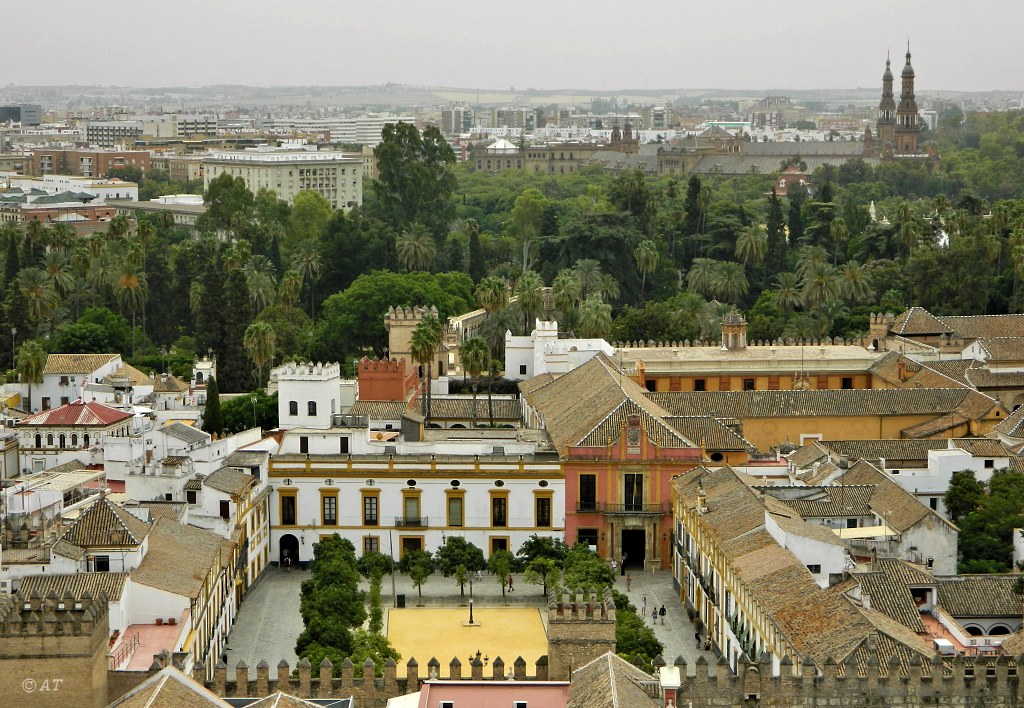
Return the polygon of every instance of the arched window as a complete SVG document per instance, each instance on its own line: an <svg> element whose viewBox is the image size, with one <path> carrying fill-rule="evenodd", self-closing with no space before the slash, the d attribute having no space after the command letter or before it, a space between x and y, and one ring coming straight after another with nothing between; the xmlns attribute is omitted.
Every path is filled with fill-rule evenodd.
<svg viewBox="0 0 1024 708"><path fill-rule="evenodd" d="M71 445L74 449L78 447L78 435L73 433L71 436Z"/></svg>
<svg viewBox="0 0 1024 708"><path fill-rule="evenodd" d="M66 448L66 435L64 434L60 434L58 439L60 448Z"/></svg>
<svg viewBox="0 0 1024 708"><path fill-rule="evenodd" d="M47 446L53 446L54 442L54 438L53 434L47 434Z"/></svg>
<svg viewBox="0 0 1024 708"><path fill-rule="evenodd" d="M35 437L35 447L37 448L41 448L42 446L42 438L40 434L36 434Z"/></svg>
<svg viewBox="0 0 1024 708"><path fill-rule="evenodd" d="M203 384L203 376L202 372L196 372L196 384Z"/></svg>
<svg viewBox="0 0 1024 708"><path fill-rule="evenodd" d="M88 433L83 434L83 446L88 447L90 443L90 437Z"/></svg>
<svg viewBox="0 0 1024 708"><path fill-rule="evenodd" d="M289 401L289 415L294 416L298 415L298 406L297 401Z"/></svg>
<svg viewBox="0 0 1024 708"><path fill-rule="evenodd" d="M317 416L317 405L315 401L309 401L307 405L308 416Z"/></svg>

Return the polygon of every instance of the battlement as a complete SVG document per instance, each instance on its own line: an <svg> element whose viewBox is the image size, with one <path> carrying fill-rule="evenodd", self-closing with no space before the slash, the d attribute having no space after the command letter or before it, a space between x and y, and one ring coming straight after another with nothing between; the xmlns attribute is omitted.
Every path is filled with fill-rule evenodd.
<svg viewBox="0 0 1024 708"><path fill-rule="evenodd" d="M863 336L855 338L803 338L799 339L789 338L783 338L772 340L757 340L744 342L746 347L772 347L793 346L816 347L848 346L867 347L869 343L868 337ZM618 351L627 351L631 349L655 349L662 348L667 349L690 348L721 348L722 340L700 339L702 340L664 341L647 340L649 341L613 342L612 346Z"/></svg>
<svg viewBox="0 0 1024 708"><path fill-rule="evenodd" d="M430 314L437 318L438 312L436 306L432 305L428 308L423 306L406 307L408 306L389 307L385 317L385 326L389 329L392 324L414 325L420 321L425 315Z"/></svg>
<svg viewBox="0 0 1024 708"><path fill-rule="evenodd" d="M104 594L95 599L88 590L77 596L67 591L60 597L52 590L43 597L36 590L25 596L19 591L13 595L0 597L0 637L49 636L88 636L93 634L98 626L102 626L105 635L107 628L108 603Z"/></svg>
<svg viewBox="0 0 1024 708"><path fill-rule="evenodd" d="M341 378L341 368L338 362L331 363L295 362L285 362L274 369L273 373L279 381L323 381Z"/></svg>
<svg viewBox="0 0 1024 708"><path fill-rule="evenodd" d="M895 320L894 313L889 312L885 313L869 313L869 324L874 325L886 325L891 326Z"/></svg>
<svg viewBox="0 0 1024 708"><path fill-rule="evenodd" d="M407 364L403 360L380 358L373 358L363 357L358 363L358 371L360 374L365 373L377 372L382 373L404 373Z"/></svg>
<svg viewBox="0 0 1024 708"><path fill-rule="evenodd" d="M595 588L589 590L563 591L550 590L548 600L548 643L549 675L552 680L567 680L574 669L582 666L610 651L615 653L615 632L616 616L614 600L610 589L606 588L599 594Z"/></svg>
<svg viewBox="0 0 1024 708"><path fill-rule="evenodd" d="M301 698L339 698L354 696L360 705L381 705L390 698L418 691L422 681L427 679L517 681L548 681L548 658L542 655L536 662L533 676L527 675L527 662L520 656L508 667L499 655L490 661L489 676L484 676L484 663L477 657L470 662L468 675L464 674L462 661L454 657L449 661L446 676L441 674L442 664L435 658L429 659L424 675L414 657L406 661L406 677L398 678L396 663L390 659L385 661L381 678L376 676L373 662L368 659L360 666L358 675L351 659L347 659L337 668L326 658L320 665L319 676L314 678L311 663L302 658L296 666L296 676L286 660L277 663L275 677L271 677L270 665L265 661L257 663L255 680L249 679L249 667L244 661L237 663L230 681L228 667L219 661L213 669L213 681L207 680L207 670L202 663L194 664L192 678L221 697L266 697L279 691Z"/></svg>

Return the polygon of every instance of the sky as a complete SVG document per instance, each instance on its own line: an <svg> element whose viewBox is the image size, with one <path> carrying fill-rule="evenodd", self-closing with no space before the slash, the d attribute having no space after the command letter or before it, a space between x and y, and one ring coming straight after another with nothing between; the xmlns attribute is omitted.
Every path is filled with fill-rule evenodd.
<svg viewBox="0 0 1024 708"><path fill-rule="evenodd" d="M48 0L43 4L18 1L0 9L0 25L7 26L0 44L4 81L21 85L197 86L218 84L275 85L373 85L385 83L482 89L573 88L592 90L701 88L728 89L837 89L878 86L888 50L896 67L902 66L909 37L920 90L1018 90L1024 88L1024 55L1018 36L1024 13L1022 0L799 0L765 1L665 0L629 1L522 0L512 3L392 0L112 0L85 5L78 0Z"/></svg>

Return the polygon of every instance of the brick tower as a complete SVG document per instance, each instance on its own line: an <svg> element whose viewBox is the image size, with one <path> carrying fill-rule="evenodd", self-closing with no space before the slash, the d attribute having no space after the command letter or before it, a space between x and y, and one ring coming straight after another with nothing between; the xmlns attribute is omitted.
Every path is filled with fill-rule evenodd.
<svg viewBox="0 0 1024 708"><path fill-rule="evenodd" d="M615 608L610 589L605 588L599 599L597 590L592 589L588 592L581 590L560 596L552 589L549 593L548 618L548 679L553 680L569 680L572 671L609 652L615 653Z"/></svg>
<svg viewBox="0 0 1024 708"><path fill-rule="evenodd" d="M918 153L918 142L921 129L915 95L915 73L911 63L911 55L908 41L905 65L901 74L901 96L896 112L895 141L895 153L901 155L911 155Z"/></svg>

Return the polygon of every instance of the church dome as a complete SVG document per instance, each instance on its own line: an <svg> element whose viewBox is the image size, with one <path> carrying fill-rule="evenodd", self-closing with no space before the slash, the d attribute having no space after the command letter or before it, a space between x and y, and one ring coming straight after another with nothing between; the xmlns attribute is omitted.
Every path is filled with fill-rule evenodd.
<svg viewBox="0 0 1024 708"><path fill-rule="evenodd" d="M883 81L893 81L893 74L892 74L890 61L887 58L885 70L883 76Z"/></svg>
<svg viewBox="0 0 1024 708"><path fill-rule="evenodd" d="M906 55L906 63L903 69L902 74L902 78L914 78L915 74L914 70L911 64L911 55L909 50Z"/></svg>

